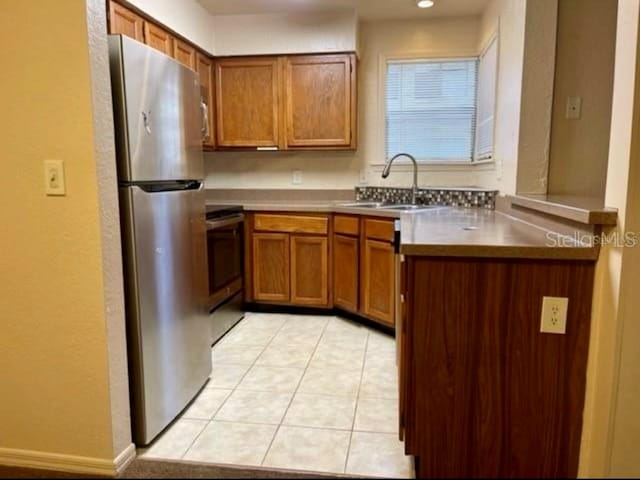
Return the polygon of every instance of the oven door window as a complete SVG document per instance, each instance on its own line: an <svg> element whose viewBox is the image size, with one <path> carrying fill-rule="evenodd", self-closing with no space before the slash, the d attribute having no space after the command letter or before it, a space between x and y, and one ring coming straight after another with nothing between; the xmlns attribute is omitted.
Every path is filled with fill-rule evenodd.
<svg viewBox="0 0 640 480"><path fill-rule="evenodd" d="M208 230L208 252L209 274L209 292L211 296L217 292L226 287L235 281L242 278L243 265L242 264L242 244L243 232L241 223L215 228Z"/></svg>

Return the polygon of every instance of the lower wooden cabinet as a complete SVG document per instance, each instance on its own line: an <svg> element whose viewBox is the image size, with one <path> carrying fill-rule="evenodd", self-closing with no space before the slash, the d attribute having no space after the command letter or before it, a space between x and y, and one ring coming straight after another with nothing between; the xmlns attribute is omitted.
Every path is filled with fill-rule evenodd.
<svg viewBox="0 0 640 480"><path fill-rule="evenodd" d="M397 318L396 285L396 256L393 243L394 223L391 219L350 215L337 215L333 218L327 215L278 212L248 214L246 225L247 244L252 246L247 251L247 301L322 308L334 307L365 317L388 327L394 327Z"/></svg>
<svg viewBox="0 0 640 480"><path fill-rule="evenodd" d="M254 299L258 301L275 302L288 302L290 297L290 239L288 234L276 233L254 233L252 237L253 279L252 285Z"/></svg>
<svg viewBox="0 0 640 480"><path fill-rule="evenodd" d="M291 248L291 303L295 305L328 307L329 299L328 291L329 287L328 274L328 240L326 236L291 236L290 242Z"/></svg>
<svg viewBox="0 0 640 480"><path fill-rule="evenodd" d="M389 326L395 326L395 254L393 245L387 242L365 238L363 242L363 250L361 258L361 312L365 315L381 322Z"/></svg>
<svg viewBox="0 0 640 480"><path fill-rule="evenodd" d="M358 299L359 295L358 289L359 283L359 238L339 234L335 234L333 238L333 262L334 280L333 284L334 300L334 305L351 312L357 313L359 305Z"/></svg>

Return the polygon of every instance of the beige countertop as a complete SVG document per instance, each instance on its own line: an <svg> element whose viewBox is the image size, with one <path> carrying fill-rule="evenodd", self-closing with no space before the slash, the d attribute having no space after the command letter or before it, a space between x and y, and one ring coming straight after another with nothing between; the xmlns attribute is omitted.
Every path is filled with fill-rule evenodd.
<svg viewBox="0 0 640 480"><path fill-rule="evenodd" d="M485 257L585 260L596 260L599 252L598 248L570 236L560 234L526 222L497 211L477 208L436 207L408 213L350 206L345 206L345 201L257 201L253 200L245 201L235 200L208 202L218 204L241 204L248 211L266 211L328 213L339 213L387 217L400 219L400 253L407 255L468 257Z"/></svg>
<svg viewBox="0 0 640 480"><path fill-rule="evenodd" d="M543 195L527 194L529 195L507 195L512 204L581 223L594 225L615 225L617 222L617 209L605 207L603 200L593 197L569 195L555 195L551 194Z"/></svg>

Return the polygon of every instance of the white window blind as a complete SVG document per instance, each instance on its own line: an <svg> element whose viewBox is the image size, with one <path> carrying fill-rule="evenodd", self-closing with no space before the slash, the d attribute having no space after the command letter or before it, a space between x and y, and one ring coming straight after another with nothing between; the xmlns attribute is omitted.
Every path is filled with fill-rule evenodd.
<svg viewBox="0 0 640 480"><path fill-rule="evenodd" d="M404 61L391 61L387 62L386 89L386 159L400 152L408 153L421 160L472 160L475 134L477 69L478 62L477 58L463 59Z"/></svg>
<svg viewBox="0 0 640 480"><path fill-rule="evenodd" d="M475 151L475 158L479 160L492 158L493 154L496 93L497 75L498 53L498 43L497 38L494 38L479 59L477 117L477 127Z"/></svg>

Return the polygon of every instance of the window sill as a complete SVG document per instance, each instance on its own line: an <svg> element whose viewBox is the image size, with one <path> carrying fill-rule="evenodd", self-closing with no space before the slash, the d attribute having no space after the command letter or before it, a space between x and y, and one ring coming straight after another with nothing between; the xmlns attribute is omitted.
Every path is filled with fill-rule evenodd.
<svg viewBox="0 0 640 480"><path fill-rule="evenodd" d="M496 162L492 159L472 161L418 161L418 171L444 171L467 170L477 169L490 170L494 169ZM413 162L403 159L399 159L393 162L392 171L413 171ZM384 163L374 163L369 166L375 171L383 170L386 164Z"/></svg>

